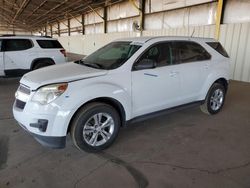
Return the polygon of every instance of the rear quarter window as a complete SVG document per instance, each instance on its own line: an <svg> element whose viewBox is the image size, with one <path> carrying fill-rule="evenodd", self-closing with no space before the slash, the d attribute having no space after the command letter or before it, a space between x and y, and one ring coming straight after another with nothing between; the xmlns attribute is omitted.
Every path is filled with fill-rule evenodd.
<svg viewBox="0 0 250 188"><path fill-rule="evenodd" d="M42 48L47 49L52 49L63 48L61 44L56 40L37 40L38 45Z"/></svg>
<svg viewBox="0 0 250 188"><path fill-rule="evenodd" d="M219 53L225 57L229 58L229 56L226 51L223 47L219 42L207 42L207 44Z"/></svg>

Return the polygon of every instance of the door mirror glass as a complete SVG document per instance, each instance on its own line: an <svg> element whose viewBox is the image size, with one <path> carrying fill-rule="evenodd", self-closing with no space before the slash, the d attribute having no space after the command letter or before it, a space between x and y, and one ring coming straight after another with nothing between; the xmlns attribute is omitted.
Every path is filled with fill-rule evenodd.
<svg viewBox="0 0 250 188"><path fill-rule="evenodd" d="M137 63L134 68L136 70L147 69L151 69L156 67L156 61L152 59L143 59Z"/></svg>

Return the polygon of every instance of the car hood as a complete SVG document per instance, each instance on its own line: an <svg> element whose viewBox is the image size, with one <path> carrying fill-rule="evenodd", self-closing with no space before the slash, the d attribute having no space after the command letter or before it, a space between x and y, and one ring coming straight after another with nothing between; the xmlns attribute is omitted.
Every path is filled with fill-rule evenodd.
<svg viewBox="0 0 250 188"><path fill-rule="evenodd" d="M95 77L101 76L107 74L108 70L97 69L78 64L71 62L59 65L55 65L39 69L28 73L24 75L20 81L20 83L30 87L31 90L34 90L43 85L51 84L54 83L67 82Z"/></svg>

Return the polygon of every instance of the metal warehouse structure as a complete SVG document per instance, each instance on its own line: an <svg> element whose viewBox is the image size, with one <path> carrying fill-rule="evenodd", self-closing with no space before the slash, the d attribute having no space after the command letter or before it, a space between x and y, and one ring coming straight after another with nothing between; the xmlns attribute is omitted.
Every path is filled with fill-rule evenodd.
<svg viewBox="0 0 250 188"><path fill-rule="evenodd" d="M231 70L231 77L232 79L250 82L250 16L249 12L250 8L250 0L174 0L132 0L126 1L112 0L100 1L96 0L92 1L78 0L38 0L0 0L0 11L0 33L11 34L26 34L49 35L58 38L67 51L87 55L107 43L117 38L125 37L144 36L171 35L209 37L218 39L225 47L232 59Z"/></svg>

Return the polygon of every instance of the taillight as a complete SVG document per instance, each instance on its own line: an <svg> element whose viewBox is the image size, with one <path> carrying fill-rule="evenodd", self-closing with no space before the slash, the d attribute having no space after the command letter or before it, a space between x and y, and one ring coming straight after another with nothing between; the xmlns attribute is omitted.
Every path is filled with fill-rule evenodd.
<svg viewBox="0 0 250 188"><path fill-rule="evenodd" d="M68 56L66 54L66 50L65 49L61 49L60 51L64 56L64 57Z"/></svg>

